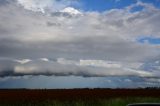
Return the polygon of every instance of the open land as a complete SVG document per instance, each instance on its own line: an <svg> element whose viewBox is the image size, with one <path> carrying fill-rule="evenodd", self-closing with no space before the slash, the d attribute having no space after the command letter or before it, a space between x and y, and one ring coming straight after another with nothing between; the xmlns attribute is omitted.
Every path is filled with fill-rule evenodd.
<svg viewBox="0 0 160 106"><path fill-rule="evenodd" d="M0 106L126 106L127 104L134 103L160 103L160 89L42 89L37 90L37 89L11 89L1 89L0 92Z"/></svg>

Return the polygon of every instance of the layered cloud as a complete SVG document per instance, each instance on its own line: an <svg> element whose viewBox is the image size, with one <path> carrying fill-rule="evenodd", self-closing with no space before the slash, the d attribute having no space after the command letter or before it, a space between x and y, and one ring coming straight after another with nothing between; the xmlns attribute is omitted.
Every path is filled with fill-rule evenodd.
<svg viewBox="0 0 160 106"><path fill-rule="evenodd" d="M130 76L149 77L155 77L155 75L154 74L150 72L146 72L142 70L138 70L123 66L123 64L113 62L109 61L97 60L78 60L80 61L72 60L68 60L63 58L59 58L55 60L55 61L44 58L40 58L42 59L32 60L29 59L17 60L2 59L0 62L1 66L0 67L0 77L13 76L35 75L45 75L49 76L53 75L58 76L69 76L74 75L74 76L93 77L97 77L116 76Z"/></svg>
<svg viewBox="0 0 160 106"><path fill-rule="evenodd" d="M137 2L137 3L122 9L113 9L101 12L82 11L70 6L77 1L57 0L10 0L12 1L4 0L7 2L1 1L1 3L5 3L5 5L0 5L0 58L1 56L0 65L0 77L9 76L38 75L53 75L68 76L72 75L79 76L128 76L151 77L159 77L159 67L152 65L146 68L147 64L152 62L159 61L160 45L157 44L142 43L136 40L144 36L158 38L160 35L159 26L160 28L160 10L152 5L141 2ZM137 6L141 6L144 8L140 11L132 11L132 9Z"/></svg>

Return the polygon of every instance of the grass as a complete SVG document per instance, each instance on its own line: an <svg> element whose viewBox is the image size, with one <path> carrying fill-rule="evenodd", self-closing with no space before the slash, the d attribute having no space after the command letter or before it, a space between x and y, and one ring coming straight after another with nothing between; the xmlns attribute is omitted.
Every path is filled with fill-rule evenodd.
<svg viewBox="0 0 160 106"><path fill-rule="evenodd" d="M22 101L11 103L12 102L8 103L3 102L5 103L0 102L0 106L126 106L127 104L134 103L160 103L160 98L146 97L129 97L127 98L120 98L110 99L106 100L108 99L94 100L84 100L68 101L55 101L49 100L38 102L33 101L28 103L29 102Z"/></svg>

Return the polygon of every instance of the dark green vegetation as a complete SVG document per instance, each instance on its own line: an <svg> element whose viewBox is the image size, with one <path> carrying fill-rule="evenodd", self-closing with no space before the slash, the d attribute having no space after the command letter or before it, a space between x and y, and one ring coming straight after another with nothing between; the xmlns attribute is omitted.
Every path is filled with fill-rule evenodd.
<svg viewBox="0 0 160 106"><path fill-rule="evenodd" d="M63 90L24 90L20 89L22 90L0 90L0 106L126 106L127 104L136 103L160 103L160 90L156 89L109 89L83 89Z"/></svg>
<svg viewBox="0 0 160 106"><path fill-rule="evenodd" d="M84 100L68 101L55 101L50 100L33 102L35 101L27 102L23 101L15 102L8 102L8 103L6 102L0 103L0 106L126 106L127 104L134 103L160 103L160 98L153 98L147 97L149 98L145 97L144 98L140 97L129 97L127 98L118 98L110 99L94 100L95 101L90 100L86 101L88 100Z"/></svg>

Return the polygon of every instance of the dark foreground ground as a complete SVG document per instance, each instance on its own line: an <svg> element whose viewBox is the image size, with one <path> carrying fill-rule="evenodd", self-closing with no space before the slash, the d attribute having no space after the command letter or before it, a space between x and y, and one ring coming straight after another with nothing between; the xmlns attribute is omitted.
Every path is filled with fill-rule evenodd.
<svg viewBox="0 0 160 106"><path fill-rule="evenodd" d="M12 103L12 106L32 106L32 104L34 104L33 106L41 106L39 105L46 106L87 106L91 105L100 106L104 106L104 103L106 103L105 106L116 106L112 104L117 102L119 105L118 106L126 105L127 103L140 102L153 102L160 103L160 90L158 89L73 89L45 90L34 90L18 89L2 90L1 88L0 93L0 106L11 106ZM111 102L109 105L108 102ZM121 102L122 105L120 105Z"/></svg>
<svg viewBox="0 0 160 106"><path fill-rule="evenodd" d="M156 97L160 98L160 90L156 89L72 89L50 90L33 90L17 89L11 90L0 90L0 101L18 101L23 100L27 101L34 100L38 101L45 100L58 100L62 101L67 100L74 100L81 99L79 100L98 99L103 99L116 98L121 97L119 98L128 97Z"/></svg>

